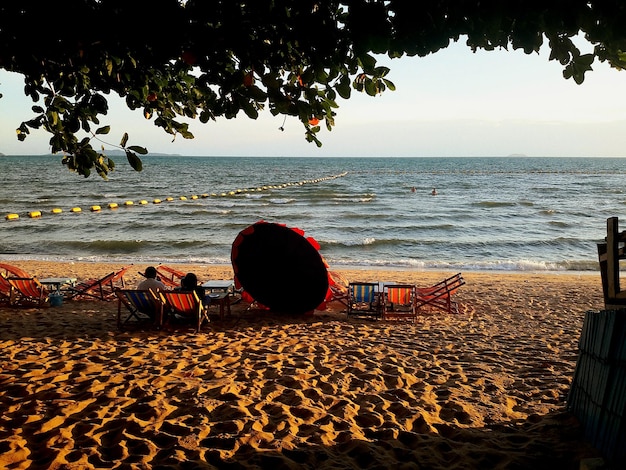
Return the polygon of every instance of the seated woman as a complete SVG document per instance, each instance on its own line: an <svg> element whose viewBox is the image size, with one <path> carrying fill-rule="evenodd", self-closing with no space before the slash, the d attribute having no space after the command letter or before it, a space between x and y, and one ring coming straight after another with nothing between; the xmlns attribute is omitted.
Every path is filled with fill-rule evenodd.
<svg viewBox="0 0 626 470"><path fill-rule="evenodd" d="M210 303L210 299L205 295L205 291L202 286L198 285L198 281L197 276L193 273L187 273L181 280L181 284L180 291L195 291L198 297L206 307Z"/></svg>

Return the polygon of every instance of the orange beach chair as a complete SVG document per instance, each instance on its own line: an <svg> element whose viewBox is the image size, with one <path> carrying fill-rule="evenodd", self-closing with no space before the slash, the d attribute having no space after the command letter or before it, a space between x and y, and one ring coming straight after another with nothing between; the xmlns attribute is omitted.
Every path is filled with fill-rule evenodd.
<svg viewBox="0 0 626 470"><path fill-rule="evenodd" d="M38 307L49 306L48 299L48 290L34 277L10 277L7 279L12 288L10 296L10 305L14 306L27 307L37 306Z"/></svg>
<svg viewBox="0 0 626 470"><path fill-rule="evenodd" d="M207 312L201 300L195 291L160 291L159 294L164 310L174 314L193 319L196 323L196 332L200 331L203 321L209 323Z"/></svg>
<svg viewBox="0 0 626 470"><path fill-rule="evenodd" d="M383 320L395 320L415 322L417 318L416 299L416 286L408 284L385 284L383 291L383 295L382 316Z"/></svg>

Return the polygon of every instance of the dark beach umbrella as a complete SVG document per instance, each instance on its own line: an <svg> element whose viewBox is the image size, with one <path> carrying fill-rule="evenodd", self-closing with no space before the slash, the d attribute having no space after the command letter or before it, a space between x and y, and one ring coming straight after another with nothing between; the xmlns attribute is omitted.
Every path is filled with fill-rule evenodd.
<svg viewBox="0 0 626 470"><path fill-rule="evenodd" d="M323 303L329 288L328 273L325 264L314 243L303 236L302 231L278 224L261 221L250 226L238 234L232 246L231 259L235 275L236 284L240 285L249 296L259 303L276 312L287 313L303 313L311 311Z"/></svg>

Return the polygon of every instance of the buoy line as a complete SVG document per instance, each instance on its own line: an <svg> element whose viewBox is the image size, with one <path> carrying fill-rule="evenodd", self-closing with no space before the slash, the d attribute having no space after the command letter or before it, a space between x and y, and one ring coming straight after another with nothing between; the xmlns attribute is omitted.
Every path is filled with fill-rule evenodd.
<svg viewBox="0 0 626 470"><path fill-rule="evenodd" d="M152 200L152 204L157 205L166 202L171 202L175 200L185 201L219 197L230 197L248 193L260 192L275 189L283 189L295 186L302 186L308 184L312 184L319 183L346 176L348 172L344 172L339 174L308 180L284 183L276 185L266 185L239 189L217 193L206 193L188 196L182 195L177 198L170 196L163 199L155 198ZM113 210L117 209L122 205L125 207L131 207L135 205L149 205L148 199L143 199L136 202L128 200L121 204L113 202L103 205L94 204L88 207L91 212L102 212L103 207ZM37 209L26 213L27 217L32 218L43 218L43 213ZM11 221L20 220L20 214L16 213L10 213L5 216L5 221ZM62 208L55 207L48 212L53 215L65 213ZM75 206L68 210L72 213L81 213L83 208Z"/></svg>

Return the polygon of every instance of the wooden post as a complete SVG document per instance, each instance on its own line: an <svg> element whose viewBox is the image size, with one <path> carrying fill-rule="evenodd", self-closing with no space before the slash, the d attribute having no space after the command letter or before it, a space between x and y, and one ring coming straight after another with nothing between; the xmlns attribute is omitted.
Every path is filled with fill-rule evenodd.
<svg viewBox="0 0 626 470"><path fill-rule="evenodd" d="M619 243L618 230L618 217L612 217L607 219L607 272L607 284L608 292L607 292L609 299L616 299L620 291L618 241Z"/></svg>
<svg viewBox="0 0 626 470"><path fill-rule="evenodd" d="M620 277L620 260L626 259L626 231L621 233L618 231L618 217L607 218L607 236L604 243L598 243L598 252L602 282L605 305L606 310L617 309L622 309L626 308L626 290L621 292Z"/></svg>

